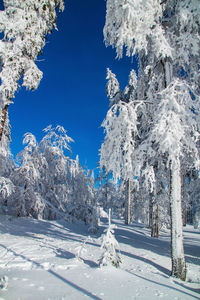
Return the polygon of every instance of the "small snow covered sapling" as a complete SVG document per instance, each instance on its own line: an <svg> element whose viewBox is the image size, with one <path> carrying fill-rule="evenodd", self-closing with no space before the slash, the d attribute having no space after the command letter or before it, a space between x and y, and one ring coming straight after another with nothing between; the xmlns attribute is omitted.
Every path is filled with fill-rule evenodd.
<svg viewBox="0 0 200 300"><path fill-rule="evenodd" d="M89 236L88 236L83 243L79 246L75 248L76 253L76 257L80 262L84 262L84 261L81 257L85 251L86 252L87 252L86 245L88 242L92 242L92 238Z"/></svg>
<svg viewBox="0 0 200 300"><path fill-rule="evenodd" d="M81 257L84 252L87 252L87 250L85 246L85 245L87 241L86 239L84 242L85 243L83 243L79 246L75 248L76 252L76 257L80 262L84 262L84 261Z"/></svg>
<svg viewBox="0 0 200 300"><path fill-rule="evenodd" d="M116 226L111 224L111 211L109 208L109 215L108 219L109 221L109 225L107 229L103 232L107 232L103 235L102 236L102 242L101 249L105 250L104 251L99 261L100 266L103 266L112 265L116 267L119 267L120 262L121 264L121 259L119 255L119 245L114 235L114 228L116 228ZM118 248L118 252L117 250Z"/></svg>

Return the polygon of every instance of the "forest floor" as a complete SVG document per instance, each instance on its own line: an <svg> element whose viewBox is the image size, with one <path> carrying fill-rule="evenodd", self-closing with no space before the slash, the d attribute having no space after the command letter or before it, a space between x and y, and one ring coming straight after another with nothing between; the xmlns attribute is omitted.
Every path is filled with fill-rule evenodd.
<svg viewBox="0 0 200 300"><path fill-rule="evenodd" d="M200 299L200 230L194 230L192 226L184 227L184 244L187 263L187 282L183 282L174 278L170 277L171 262L170 257L170 231L161 231L159 239L150 237L150 230L141 224L135 223L129 226L124 225L122 220L112 220L117 225L115 236L120 245L121 257L122 262L120 268L110 267L99 267L99 259L102 253L100 236L107 226L105 219L96 235L88 236L87 226L80 224L69 224L64 221L44 221L27 218L16 218L5 216L0 216L0 277L6 276L6 281L3 289L0 289L0 300L74 300L85 299L128 300L135 299L140 300L144 299L153 300L159 299L174 300ZM81 260L77 258L77 254L79 250Z"/></svg>

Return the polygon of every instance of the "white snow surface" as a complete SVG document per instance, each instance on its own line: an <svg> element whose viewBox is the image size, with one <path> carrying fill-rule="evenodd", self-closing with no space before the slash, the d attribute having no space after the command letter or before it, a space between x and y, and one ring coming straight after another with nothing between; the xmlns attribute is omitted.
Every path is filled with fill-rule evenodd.
<svg viewBox="0 0 200 300"><path fill-rule="evenodd" d="M16 218L5 216L0 216L0 277L6 279L6 287L0 289L0 300L49 300L100 299L115 300L146 299L151 300L162 299L173 300L200 299L200 232L191 226L184 227L184 243L187 266L187 283L170 277L171 262L170 257L170 234L168 230L162 231L158 239L150 237L150 230L143 225L137 223L127 226L120 220L111 221L117 225L115 236L119 244L121 252L120 254L122 262L119 269L111 266L99 268L99 259L102 253L100 236L107 225L105 219L96 235L88 237L87 228L84 224L69 224L64 221L52 221L36 220L29 218ZM77 256L77 251L81 246L83 250Z"/></svg>

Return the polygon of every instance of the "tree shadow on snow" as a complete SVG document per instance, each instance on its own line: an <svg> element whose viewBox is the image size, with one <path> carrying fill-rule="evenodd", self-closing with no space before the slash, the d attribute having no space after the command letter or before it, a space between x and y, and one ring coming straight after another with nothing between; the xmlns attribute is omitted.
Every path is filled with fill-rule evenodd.
<svg viewBox="0 0 200 300"><path fill-rule="evenodd" d="M157 254L161 256L169 257L170 259L171 255L170 237L169 234L171 233L161 232L160 238L152 238L150 235L150 229L147 228L140 224L135 223L132 225L117 224L118 228L115 229L115 235L119 243L126 244L134 247L134 248L147 250ZM188 262L198 265L200 264L200 251L199 240L194 238L184 237L184 250L187 263ZM142 232L134 228L141 228L145 233ZM193 243L193 244L190 243L190 239ZM195 241L196 245L194 245Z"/></svg>
<svg viewBox="0 0 200 300"><path fill-rule="evenodd" d="M149 278L146 278L142 276L131 272L127 270L126 271L126 272L139 278L147 281L160 286L165 287L168 289L171 289L179 292L183 294L183 295L187 295L195 299L198 299L199 300L199 297L196 296L188 293L188 292L181 290L173 286L161 283L160 281L155 281ZM174 282L182 287L196 293L200 292L199 291L199 289L194 289L187 286L183 284L176 281L174 281Z"/></svg>
<svg viewBox="0 0 200 300"><path fill-rule="evenodd" d="M86 296L87 296L92 299L97 300L102 300L102 299L93 294L89 291L84 288L81 287L74 283L75 282L70 281L54 271L55 270L49 269L45 269L41 264L37 262L32 259L30 259L21 254L19 254L13 250L11 249L10 249L2 244L0 244L0 246L7 250L7 251L12 253L14 256L19 257L26 261L31 263L32 264L56 277L58 279L62 281L68 285L75 289Z"/></svg>
<svg viewBox="0 0 200 300"><path fill-rule="evenodd" d="M82 237L87 237L88 233L87 228L84 224L73 224L68 223L64 221L54 221L38 220L30 218L13 218L12 221L8 221L4 224L0 224L0 229L2 228L1 232L6 233L17 236L28 237L39 240L42 240L46 238L54 238L66 241L69 238L75 241L79 242L83 240ZM37 235L42 235L41 237Z"/></svg>
<svg viewBox="0 0 200 300"><path fill-rule="evenodd" d="M55 238L64 241L70 240L79 243L87 242L85 244L100 248L99 243L93 243L92 241L86 240L88 236L87 227L83 224L71 224L61 220L53 221L37 220L29 218L22 218L16 219L14 217L11 221L7 221L2 224L0 222L1 231L12 235L32 238L38 241L40 246L52 249L56 256L67 259L75 258L75 254L57 247L57 246L51 245L51 239ZM169 235L163 234L166 240L163 240L163 235L159 239L150 237L150 230L148 229L142 224L135 223L129 226L122 224L118 220L115 224L119 227L115 229L115 236L118 242L125 245L129 245L135 248L142 249L164 256L170 259L170 240ZM123 250L122 254L131 258L136 259L154 267L168 277L170 274L170 270L155 262L153 258L148 259L147 257L138 256L127 251ZM190 262L197 264L199 263L198 258L193 257L194 255L194 247L187 244L185 248L186 259ZM88 264L90 267L95 268L99 266L96 263L90 260L84 260L84 263ZM102 224L98 233L95 237L96 239L102 234L104 229L107 228L107 224ZM195 247L195 252L199 252L199 247Z"/></svg>
<svg viewBox="0 0 200 300"><path fill-rule="evenodd" d="M141 256L136 255L125 251L120 251L120 253L131 258L144 262L146 264L150 265L154 267L158 270L163 273L169 277L170 275L170 270L158 264L152 260L145 258Z"/></svg>
<svg viewBox="0 0 200 300"><path fill-rule="evenodd" d="M90 267L93 268L98 268L99 266L97 263L91 260L85 259L83 259L84 263Z"/></svg>
<svg viewBox="0 0 200 300"><path fill-rule="evenodd" d="M170 245L169 241L165 241L160 238L152 238L149 232L149 236L145 235L146 234L142 235L140 231L139 234L134 228L132 225L128 231L122 228L119 228L115 229L115 235L119 243L121 243L129 245L134 247L135 248L151 251L162 256L169 257L170 257Z"/></svg>

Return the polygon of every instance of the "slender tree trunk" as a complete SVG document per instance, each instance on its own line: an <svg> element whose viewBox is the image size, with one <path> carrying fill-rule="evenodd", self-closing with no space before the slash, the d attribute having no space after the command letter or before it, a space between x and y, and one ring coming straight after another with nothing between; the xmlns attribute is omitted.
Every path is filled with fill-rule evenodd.
<svg viewBox="0 0 200 300"><path fill-rule="evenodd" d="M105 175L105 195L106 207L109 208L110 208L110 206L108 202L108 176L106 172Z"/></svg>
<svg viewBox="0 0 200 300"><path fill-rule="evenodd" d="M153 203L152 199L153 201L152 197L153 197L151 193L149 200L149 222L148 227L151 228L152 228L153 220Z"/></svg>
<svg viewBox="0 0 200 300"><path fill-rule="evenodd" d="M132 192L132 182L129 180L127 180L127 185L126 189L127 191L125 207L125 224L129 225L131 223L132 219L132 194L131 196Z"/></svg>
<svg viewBox="0 0 200 300"><path fill-rule="evenodd" d="M187 224L187 210L186 203L184 203L183 206L183 226L185 227Z"/></svg>
<svg viewBox="0 0 200 300"><path fill-rule="evenodd" d="M159 234L159 230L158 219L159 221L158 212L158 204L153 202L153 216L152 220L151 233L151 237L153 237L158 238Z"/></svg>
<svg viewBox="0 0 200 300"><path fill-rule="evenodd" d="M193 221L194 229L200 229L200 201L198 200L196 200L195 207L196 208L195 211L193 218Z"/></svg>
<svg viewBox="0 0 200 300"><path fill-rule="evenodd" d="M182 205L183 209L182 213L183 221L183 226L186 226L187 222L187 215L186 202L185 195L186 197L185 187L186 189L185 184L186 177L185 175L185 171L184 174L182 176Z"/></svg>
<svg viewBox="0 0 200 300"><path fill-rule="evenodd" d="M8 103L2 110L1 122L0 131L0 140L1 142L2 138L4 131L6 121L8 117Z"/></svg>
<svg viewBox="0 0 200 300"><path fill-rule="evenodd" d="M183 225L182 218L181 195L181 185L180 166L180 162L179 157L175 160L170 162L170 199L171 221L171 248L172 270L172 276L176 277L182 280L186 280L186 268L184 252L183 241Z"/></svg>
<svg viewBox="0 0 200 300"><path fill-rule="evenodd" d="M151 218L152 216L151 232L151 237L155 237L158 238L159 232L158 219L159 221L158 216L158 207L156 190L157 190L155 187L154 190L152 194L151 200L152 204L152 214Z"/></svg>
<svg viewBox="0 0 200 300"><path fill-rule="evenodd" d="M135 189L133 191L133 213L132 211L133 215L133 220L137 222L138 222L138 205L139 205L137 197L137 193ZM141 195L141 201L143 204L143 195Z"/></svg>
<svg viewBox="0 0 200 300"><path fill-rule="evenodd" d="M190 224L193 224L193 202L191 199L189 206L189 220L188 220Z"/></svg>

